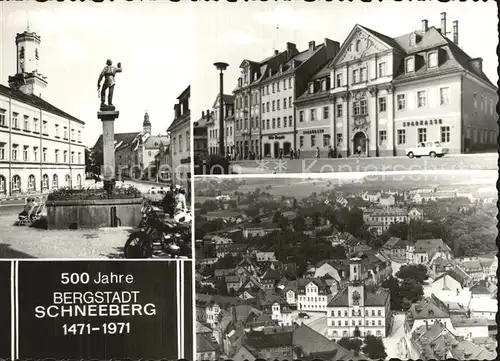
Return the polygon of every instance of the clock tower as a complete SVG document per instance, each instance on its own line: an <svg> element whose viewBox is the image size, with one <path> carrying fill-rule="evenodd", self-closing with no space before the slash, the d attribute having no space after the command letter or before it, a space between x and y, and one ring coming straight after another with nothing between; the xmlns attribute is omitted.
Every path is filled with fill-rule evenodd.
<svg viewBox="0 0 500 361"><path fill-rule="evenodd" d="M40 51L41 37L34 32L27 30L22 33L18 33L15 40L17 53L16 58L17 70L16 75L9 77L9 86L14 89L19 90L26 94L33 95L40 97L47 84L46 78L39 71Z"/></svg>
<svg viewBox="0 0 500 361"><path fill-rule="evenodd" d="M350 270L348 290L348 297L349 307L357 306L364 307L364 284L362 280L362 269L361 258L350 258Z"/></svg>

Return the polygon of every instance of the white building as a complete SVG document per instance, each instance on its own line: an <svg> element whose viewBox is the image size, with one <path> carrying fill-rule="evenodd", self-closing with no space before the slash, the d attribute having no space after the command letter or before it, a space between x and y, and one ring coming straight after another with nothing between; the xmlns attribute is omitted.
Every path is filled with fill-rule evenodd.
<svg viewBox="0 0 500 361"><path fill-rule="evenodd" d="M177 184L183 186L189 191L191 178L191 161L190 148L191 140L190 107L190 85L177 98L179 102L174 107L175 115L174 119L168 129L171 141L171 171L173 184Z"/></svg>
<svg viewBox="0 0 500 361"><path fill-rule="evenodd" d="M406 332L411 334L418 328L422 326L430 326L437 322L443 323L449 331L454 332L453 326L451 322L450 315L446 305L434 296L424 298L424 299L419 302L411 306L407 313L404 326Z"/></svg>
<svg viewBox="0 0 500 361"><path fill-rule="evenodd" d="M364 283L360 282L363 273L361 259L357 258L352 258L350 264L350 269L349 282L348 286L339 292L328 304L327 319L327 337L331 339L338 339L344 337L364 337L368 335L374 335L378 337L386 337L389 329L391 313L390 310L390 294L388 290L379 287L376 292L371 292L366 289Z"/></svg>
<svg viewBox="0 0 500 361"><path fill-rule="evenodd" d="M85 177L85 147L82 143L82 133L86 123L66 113L42 98L48 80L39 72L39 68L41 37L33 32L25 31L16 35L17 55L17 73L9 78L9 87L0 84L0 192L1 196L38 192L61 187L82 187Z"/></svg>
<svg viewBox="0 0 500 361"><path fill-rule="evenodd" d="M331 298L331 291L329 286L323 279L317 278L309 278L307 279L299 279L297 283L297 310L302 311L307 311L326 312L328 303Z"/></svg>
<svg viewBox="0 0 500 361"><path fill-rule="evenodd" d="M477 318L469 318L462 316L451 316L451 322L455 330L455 336L461 336L467 339L489 337L488 332L488 323L485 319Z"/></svg>

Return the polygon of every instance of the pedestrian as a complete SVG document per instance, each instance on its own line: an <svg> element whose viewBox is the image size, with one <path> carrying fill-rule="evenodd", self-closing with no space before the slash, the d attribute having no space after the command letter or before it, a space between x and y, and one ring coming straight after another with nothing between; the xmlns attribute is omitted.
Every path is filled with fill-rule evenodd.
<svg viewBox="0 0 500 361"><path fill-rule="evenodd" d="M300 159L300 149L298 149L296 155L296 159Z"/></svg>
<svg viewBox="0 0 500 361"><path fill-rule="evenodd" d="M293 149L290 149L290 155L289 153L290 159L291 160L295 159L294 158L294 153Z"/></svg>
<svg viewBox="0 0 500 361"><path fill-rule="evenodd" d="M279 153L279 159L282 160L283 158L283 150L284 149L280 148Z"/></svg>
<svg viewBox="0 0 500 361"><path fill-rule="evenodd" d="M319 159L320 157L320 149L318 146L316 149L316 158Z"/></svg>

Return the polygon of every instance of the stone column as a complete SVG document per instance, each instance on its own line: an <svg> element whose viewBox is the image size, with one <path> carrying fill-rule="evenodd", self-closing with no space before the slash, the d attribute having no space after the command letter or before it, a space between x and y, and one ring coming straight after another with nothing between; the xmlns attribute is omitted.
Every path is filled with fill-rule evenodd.
<svg viewBox="0 0 500 361"><path fill-rule="evenodd" d="M101 173L103 177L104 181L113 181L115 178L116 169L115 171L115 153L114 146L115 148L114 129L114 122L119 116L119 111L99 111L97 114L98 118L102 121L103 129L103 164L101 168Z"/></svg>

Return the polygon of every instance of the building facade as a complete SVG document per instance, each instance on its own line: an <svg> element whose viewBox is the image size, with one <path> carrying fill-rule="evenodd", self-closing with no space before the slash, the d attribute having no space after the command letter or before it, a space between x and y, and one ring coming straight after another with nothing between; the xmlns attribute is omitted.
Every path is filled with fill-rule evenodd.
<svg viewBox="0 0 500 361"><path fill-rule="evenodd" d="M46 78L39 72L38 63L40 59L39 48L41 44L41 37L33 32L26 31L16 35L17 57L17 73L9 78L9 87L0 84L0 195L5 196L22 193L47 192L51 189L63 187L82 187L85 179L85 147L82 143L82 135L85 126L84 122L66 113L43 99L42 95L47 83Z"/></svg>
<svg viewBox="0 0 500 361"><path fill-rule="evenodd" d="M370 156L405 155L405 148L412 147L421 142L439 142L452 153L464 153L482 150L495 149L498 131L496 124L498 117L494 109L497 99L497 89L482 71L482 58L470 58L458 45L458 21L453 21L453 42L446 37L446 14L442 13L441 28L429 27L427 20L422 20L422 29L393 38L356 24L332 63L330 76L332 87L331 92L333 104L332 136L335 155L348 156L355 154Z"/></svg>
<svg viewBox="0 0 500 361"><path fill-rule="evenodd" d="M190 191L191 173L191 158L190 154L191 138L190 105L190 85L177 98L178 102L174 107L174 119L168 129L170 135L171 143L170 147L171 153L171 157L170 171L172 175L172 183L186 188L188 192Z"/></svg>
<svg viewBox="0 0 500 361"><path fill-rule="evenodd" d="M344 337L365 337L368 335L373 335L379 337L386 337L389 330L391 313L390 308L390 294L388 290L381 288L374 292L367 290L362 280L363 276L362 263L360 258L352 258L350 261L350 270L348 286L339 292L336 297L329 302L327 309L327 328L328 338L333 339L338 339Z"/></svg>
<svg viewBox="0 0 500 361"><path fill-rule="evenodd" d="M229 157L233 154L234 150L234 96L230 95L224 94L223 99L224 138L225 153L223 156ZM220 140L219 136L220 128L219 124L220 118L220 101L219 103L220 94L218 94L212 107L211 118L208 127L208 132L209 154L219 154L220 152L219 146Z"/></svg>
<svg viewBox="0 0 500 361"><path fill-rule="evenodd" d="M209 151L208 142L208 129L207 125L210 118L209 111L206 115L204 110L202 111L202 115L200 119L193 123L193 143L194 157L202 157L207 155Z"/></svg>

